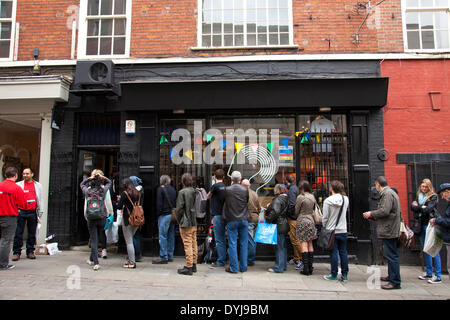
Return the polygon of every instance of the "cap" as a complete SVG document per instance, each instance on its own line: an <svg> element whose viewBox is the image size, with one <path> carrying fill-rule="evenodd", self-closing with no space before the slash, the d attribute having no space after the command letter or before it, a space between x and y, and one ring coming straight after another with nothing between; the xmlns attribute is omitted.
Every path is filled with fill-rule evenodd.
<svg viewBox="0 0 450 320"><path fill-rule="evenodd" d="M437 192L438 194L445 190L450 189L450 183L445 183L441 184L438 191Z"/></svg>

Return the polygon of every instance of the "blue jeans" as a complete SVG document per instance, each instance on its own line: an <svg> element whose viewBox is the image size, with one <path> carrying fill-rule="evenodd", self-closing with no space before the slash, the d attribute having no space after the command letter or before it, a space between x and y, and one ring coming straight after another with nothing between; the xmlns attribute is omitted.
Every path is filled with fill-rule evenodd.
<svg viewBox="0 0 450 320"><path fill-rule="evenodd" d="M275 252L276 258L275 263L273 269L275 272L280 273L284 272L287 268L287 254L286 239L286 235L284 234L277 234L277 245L273 248L275 248Z"/></svg>
<svg viewBox="0 0 450 320"><path fill-rule="evenodd" d="M135 252L135 257L139 258L142 257L141 246L141 232L139 227L138 227L133 237L133 244Z"/></svg>
<svg viewBox="0 0 450 320"><path fill-rule="evenodd" d="M236 221L231 221L227 223L226 227L228 238L229 247L228 250L228 254L230 261L230 271L234 272L238 272L238 257L237 246L239 240L239 271L244 272L247 270L248 248L248 220L238 220Z"/></svg>
<svg viewBox="0 0 450 320"><path fill-rule="evenodd" d="M433 262L434 260L434 265L436 277L440 279L441 279L441 260L439 252L434 258L427 254L427 253L423 252L425 262L426 266L426 274L428 275L432 275L433 273ZM427 226L422 226L422 231L420 235L420 241L423 249L425 241L426 232Z"/></svg>
<svg viewBox="0 0 450 320"><path fill-rule="evenodd" d="M254 238L257 226L257 223L249 222L248 225L249 234L248 241L248 264L254 264L255 260L256 248L256 243L254 240Z"/></svg>
<svg viewBox="0 0 450 320"><path fill-rule="evenodd" d="M392 285L396 286L400 286L401 284L400 268L398 251L397 244L398 238L394 238L392 239L383 239L384 255L388 262L388 271L389 281Z"/></svg>
<svg viewBox="0 0 450 320"><path fill-rule="evenodd" d="M347 244L347 233L336 233L335 236L334 245L333 249L330 254L331 272L331 276L337 277L338 271L338 264L341 263L342 275L347 275L349 270L348 267Z"/></svg>
<svg viewBox="0 0 450 320"><path fill-rule="evenodd" d="M225 266L226 262L226 250L225 229L225 225L226 225L221 215L215 215L213 218L213 229L215 241L218 257L216 263L216 264Z"/></svg>
<svg viewBox="0 0 450 320"><path fill-rule="evenodd" d="M171 221L171 215L170 214L166 215L162 215L158 217L159 244L160 246L160 259L163 260L173 259L175 239L174 225Z"/></svg>

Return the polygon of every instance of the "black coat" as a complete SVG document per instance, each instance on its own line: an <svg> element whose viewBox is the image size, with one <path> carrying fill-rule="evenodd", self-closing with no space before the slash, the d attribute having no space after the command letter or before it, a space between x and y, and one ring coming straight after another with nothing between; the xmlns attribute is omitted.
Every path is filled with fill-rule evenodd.
<svg viewBox="0 0 450 320"><path fill-rule="evenodd" d="M275 197L272 201L266 212L265 217L266 222L271 223L277 224L277 234L287 234L289 230L289 225L287 219L288 197L286 194L282 194Z"/></svg>
<svg viewBox="0 0 450 320"><path fill-rule="evenodd" d="M419 221L421 226L427 226L430 219L434 218L438 215L436 215L437 205L437 196L438 195L434 194L428 198L425 203L426 208L422 208L421 204L417 206L411 205L411 209L414 213L414 219ZM414 200L418 203L418 199Z"/></svg>

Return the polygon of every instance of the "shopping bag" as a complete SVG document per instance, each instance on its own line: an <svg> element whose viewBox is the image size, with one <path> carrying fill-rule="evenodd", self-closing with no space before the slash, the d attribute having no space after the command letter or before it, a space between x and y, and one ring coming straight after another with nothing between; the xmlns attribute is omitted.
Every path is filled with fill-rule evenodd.
<svg viewBox="0 0 450 320"><path fill-rule="evenodd" d="M114 217L112 216L108 216L110 217L106 218L106 222L104 228L105 231L111 228L112 226Z"/></svg>
<svg viewBox="0 0 450 320"><path fill-rule="evenodd" d="M443 244L443 240L439 232L436 227L437 226L431 226L429 223L426 230L426 233L423 252L427 253L428 254L433 257L435 257L439 252Z"/></svg>
<svg viewBox="0 0 450 320"><path fill-rule="evenodd" d="M267 244L276 245L277 243L277 224L265 223L258 223L258 225L255 236L255 242L257 242Z"/></svg>
<svg viewBox="0 0 450 320"><path fill-rule="evenodd" d="M117 225L120 226L123 224L123 214L122 210L117 210Z"/></svg>
<svg viewBox="0 0 450 320"><path fill-rule="evenodd" d="M119 239L118 230L118 226L120 225L116 222L113 222L111 227L105 231L108 245L109 244L117 243Z"/></svg>

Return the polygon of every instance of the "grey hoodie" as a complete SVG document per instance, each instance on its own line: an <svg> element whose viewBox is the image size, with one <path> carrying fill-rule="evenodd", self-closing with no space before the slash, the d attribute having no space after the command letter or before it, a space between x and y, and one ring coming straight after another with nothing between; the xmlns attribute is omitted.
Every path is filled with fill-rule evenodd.
<svg viewBox="0 0 450 320"><path fill-rule="evenodd" d="M335 233L347 233L347 227L346 214L349 204L349 200L347 196L343 196L343 198L341 194L334 194L326 199L324 203L323 210L323 214L322 223L323 227L329 230L333 230L333 229L336 224L337 218L339 214L340 209L342 205L342 199L344 198L344 205L339 222L336 227Z"/></svg>

